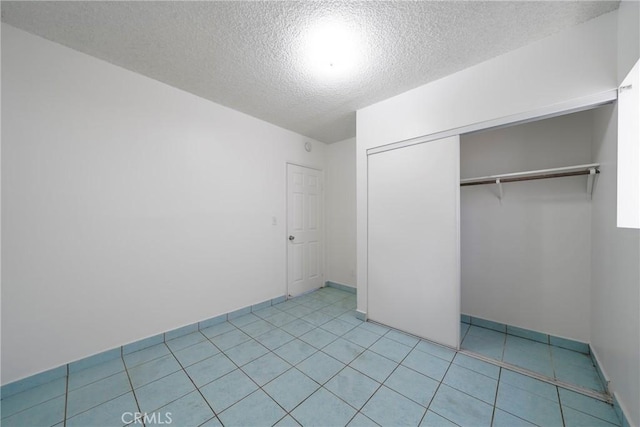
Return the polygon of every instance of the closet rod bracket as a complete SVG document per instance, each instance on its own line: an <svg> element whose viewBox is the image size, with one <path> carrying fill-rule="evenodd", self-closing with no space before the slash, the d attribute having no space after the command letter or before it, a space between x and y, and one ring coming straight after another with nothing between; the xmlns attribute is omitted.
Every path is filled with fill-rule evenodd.
<svg viewBox="0 0 640 427"><path fill-rule="evenodd" d="M500 178L496 179L496 183L498 186L499 195L498 197L500 201L500 203L502 203L503 195L503 188Z"/></svg>
<svg viewBox="0 0 640 427"><path fill-rule="evenodd" d="M595 167L591 167L590 169L589 167L589 173L587 177L587 193L590 199L592 198L594 187L594 183L597 172L598 172Z"/></svg>

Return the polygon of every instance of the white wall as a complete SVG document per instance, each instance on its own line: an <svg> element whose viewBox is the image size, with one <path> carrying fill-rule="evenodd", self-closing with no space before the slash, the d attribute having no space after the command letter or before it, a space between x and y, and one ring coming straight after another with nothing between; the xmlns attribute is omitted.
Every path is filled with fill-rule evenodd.
<svg viewBox="0 0 640 427"><path fill-rule="evenodd" d="M105 350L286 293L286 161L324 169L325 145L316 141L310 154L302 148L307 138L2 24L2 337L2 384Z"/></svg>
<svg viewBox="0 0 640 427"><path fill-rule="evenodd" d="M611 383L612 388L631 419L631 425L636 426L640 424L640 348L640 230L616 228L616 172L617 108L607 107L596 111L594 115L594 127L593 152L594 160L601 163L601 172L592 203L592 267L591 342L599 361Z"/></svg>
<svg viewBox="0 0 640 427"><path fill-rule="evenodd" d="M366 150L378 146L523 112L611 89L616 87L616 44L617 12L614 11L553 36L368 107L357 112L357 217L358 309L366 312L367 291L367 183Z"/></svg>
<svg viewBox="0 0 640 427"><path fill-rule="evenodd" d="M326 145L326 189L325 193L326 243L326 280L349 286L356 287L356 173L355 166L356 138L351 138L343 141Z"/></svg>
<svg viewBox="0 0 640 427"><path fill-rule="evenodd" d="M586 177L567 178L503 184L504 197L500 204L495 185L461 187L461 312L478 317L589 343L590 323L591 203L586 194ZM591 163L591 130L592 112L588 111L527 124L466 135L461 138L460 177L466 178Z"/></svg>

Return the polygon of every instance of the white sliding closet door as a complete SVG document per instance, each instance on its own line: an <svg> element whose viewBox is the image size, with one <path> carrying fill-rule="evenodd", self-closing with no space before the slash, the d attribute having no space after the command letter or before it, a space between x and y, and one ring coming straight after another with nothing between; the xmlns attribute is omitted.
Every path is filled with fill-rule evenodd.
<svg viewBox="0 0 640 427"><path fill-rule="evenodd" d="M460 301L459 210L459 136L442 139L369 155L368 160L368 221L368 302L367 315L372 320L454 348L459 347Z"/></svg>

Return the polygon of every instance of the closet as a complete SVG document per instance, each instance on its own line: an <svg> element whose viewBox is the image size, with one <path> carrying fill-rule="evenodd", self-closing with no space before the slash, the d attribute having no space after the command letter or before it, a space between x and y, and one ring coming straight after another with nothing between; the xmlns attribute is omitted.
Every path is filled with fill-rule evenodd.
<svg viewBox="0 0 640 427"><path fill-rule="evenodd" d="M550 369L543 353L540 368L534 361L528 365L509 355L504 343L526 339L532 342L532 351L542 335L561 343L563 351L590 341L592 197L599 192L598 180L604 174L616 171L598 162L598 140L603 134L596 116L615 118L614 107L607 102L573 112L480 130L473 129L456 135L406 143L368 153L368 318L438 343L526 369L546 378L571 383L570 375L556 376L551 360L554 356L549 349ZM575 385L603 392L603 386ZM492 334L502 331L502 338Z"/></svg>

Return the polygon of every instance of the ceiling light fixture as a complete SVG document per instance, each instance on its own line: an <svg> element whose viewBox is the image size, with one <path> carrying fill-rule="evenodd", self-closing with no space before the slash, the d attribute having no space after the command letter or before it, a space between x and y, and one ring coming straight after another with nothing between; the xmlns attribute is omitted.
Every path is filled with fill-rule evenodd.
<svg viewBox="0 0 640 427"><path fill-rule="evenodd" d="M311 25L303 35L301 46L301 56L307 73L323 79L342 79L353 75L361 62L362 50L362 42L361 37L355 25L339 18L324 18Z"/></svg>

